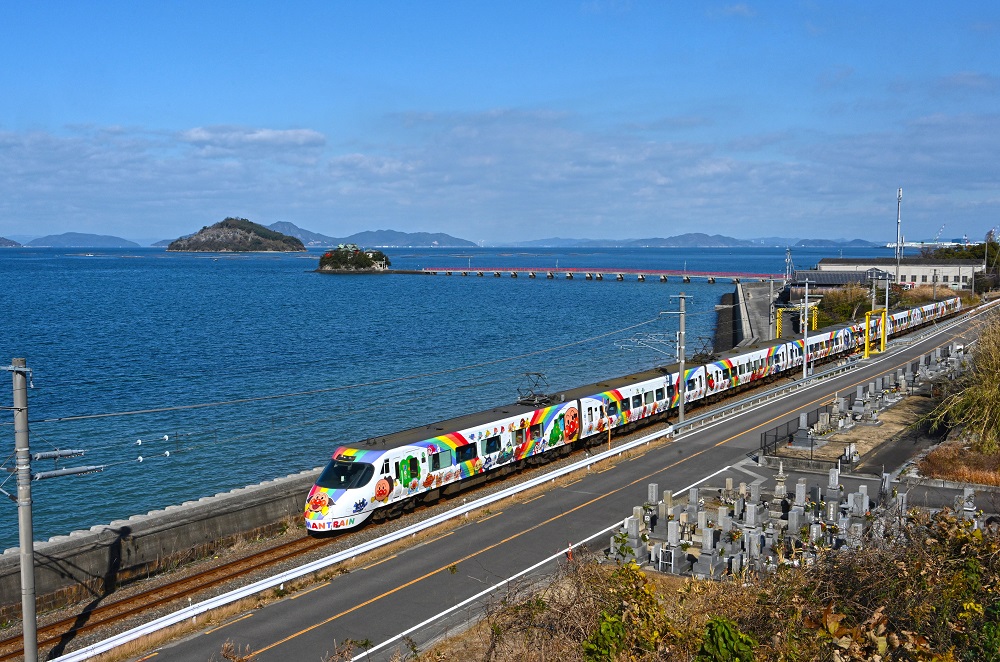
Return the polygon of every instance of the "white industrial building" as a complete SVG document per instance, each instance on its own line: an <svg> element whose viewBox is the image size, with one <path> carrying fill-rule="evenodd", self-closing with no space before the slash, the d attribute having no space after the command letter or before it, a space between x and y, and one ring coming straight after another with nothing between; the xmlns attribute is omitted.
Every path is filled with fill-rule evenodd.
<svg viewBox="0 0 1000 662"><path fill-rule="evenodd" d="M954 289L971 289L975 271L983 272L983 263L977 260L959 259L940 259L913 257L904 257L899 260L899 283L913 287L937 284ZM866 272L872 269L876 269L889 273L895 281L897 262L895 257L884 258L823 258L818 262L817 272Z"/></svg>

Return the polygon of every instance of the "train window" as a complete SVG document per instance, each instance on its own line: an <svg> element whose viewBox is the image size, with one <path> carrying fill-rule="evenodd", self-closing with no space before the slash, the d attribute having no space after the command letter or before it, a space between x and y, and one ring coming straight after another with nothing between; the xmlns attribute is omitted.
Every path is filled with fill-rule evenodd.
<svg viewBox="0 0 1000 662"><path fill-rule="evenodd" d="M651 404L654 400L654 396L653 392L648 392L644 393L643 398L644 404Z"/></svg>
<svg viewBox="0 0 1000 662"><path fill-rule="evenodd" d="M531 439L537 440L541 438L542 434L542 424L535 424L530 426Z"/></svg>
<svg viewBox="0 0 1000 662"><path fill-rule="evenodd" d="M695 379L688 379L687 382L686 388L688 391L692 391L696 389L695 383Z"/></svg>
<svg viewBox="0 0 1000 662"><path fill-rule="evenodd" d="M663 401L665 398L665 393L663 388L658 388L655 392L655 399L658 401Z"/></svg>
<svg viewBox="0 0 1000 662"><path fill-rule="evenodd" d="M594 409L591 407L587 407L586 422L588 425L593 423L594 419Z"/></svg>
<svg viewBox="0 0 1000 662"><path fill-rule="evenodd" d="M641 407L643 401L641 395L636 395L632 397L632 407L635 408Z"/></svg>
<svg viewBox="0 0 1000 662"><path fill-rule="evenodd" d="M473 444L467 444L467 445L456 448L457 463L467 462L473 460L477 457L476 446Z"/></svg>
<svg viewBox="0 0 1000 662"><path fill-rule="evenodd" d="M524 443L526 430L522 428L513 430L514 444L516 445L520 445Z"/></svg>
<svg viewBox="0 0 1000 662"><path fill-rule="evenodd" d="M317 480L317 485L329 489L352 489L365 486L374 477L374 466L368 463L358 462L348 463L334 460L329 463Z"/></svg>
<svg viewBox="0 0 1000 662"><path fill-rule="evenodd" d="M501 447L500 436L493 436L485 439L482 443L484 454L489 454L499 452Z"/></svg>
<svg viewBox="0 0 1000 662"><path fill-rule="evenodd" d="M607 404L607 414L610 418L610 416L614 416L618 414L618 406L616 402L612 401Z"/></svg>
<svg viewBox="0 0 1000 662"><path fill-rule="evenodd" d="M438 453L431 454L430 459L431 471L436 471L440 469L448 467L452 465L452 459L450 450L445 450Z"/></svg>
<svg viewBox="0 0 1000 662"><path fill-rule="evenodd" d="M382 468L380 472L381 475L385 475L389 473L389 460L385 459L383 463Z"/></svg>

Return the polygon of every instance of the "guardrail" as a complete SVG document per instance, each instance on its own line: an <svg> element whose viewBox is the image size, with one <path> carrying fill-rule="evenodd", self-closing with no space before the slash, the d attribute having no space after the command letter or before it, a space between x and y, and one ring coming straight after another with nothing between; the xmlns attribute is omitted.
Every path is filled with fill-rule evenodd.
<svg viewBox="0 0 1000 662"><path fill-rule="evenodd" d="M173 613L57 658L52 662L81 662L162 629L194 619L198 616L342 562L361 554L379 549L390 543L415 535L427 529L516 495L523 491L548 483L568 474L588 469L592 464L624 453L665 436L665 432L660 430L612 449L593 454L583 460L548 472L543 475L456 507L448 511L370 541L233 591L181 609Z"/></svg>
<svg viewBox="0 0 1000 662"><path fill-rule="evenodd" d="M813 386L822 381L854 369L858 366L859 359L851 359L845 363L834 366L822 372L813 374L804 380L776 387L765 392L753 395L721 408L715 409L690 419L686 419L683 424L673 426L674 436L682 432L689 432L703 427L733 414L745 411L769 401L796 391Z"/></svg>
<svg viewBox="0 0 1000 662"><path fill-rule="evenodd" d="M708 425L734 413L742 412L791 392L816 385L821 381L854 369L858 366L859 361L855 359L794 383L778 387L690 419L665 431L661 430L611 449L596 453L582 460L465 504L373 540L233 591L181 609L171 614L54 659L53 662L83 662L96 655L110 651L127 643L189 620L193 621L199 616L350 559L360 554L379 549L390 543L406 538L448 521L575 472L588 469L594 463L617 456L666 436L676 437ZM956 320L949 328L963 320Z"/></svg>

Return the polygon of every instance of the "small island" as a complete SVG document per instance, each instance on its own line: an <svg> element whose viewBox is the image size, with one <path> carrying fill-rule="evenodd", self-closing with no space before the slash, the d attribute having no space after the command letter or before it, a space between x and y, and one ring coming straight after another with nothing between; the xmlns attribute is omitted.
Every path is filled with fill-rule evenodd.
<svg viewBox="0 0 1000 662"><path fill-rule="evenodd" d="M243 218L228 217L215 225L205 227L193 235L175 240L168 245L167 251L184 252L302 252L306 250L301 240L270 229Z"/></svg>
<svg viewBox="0 0 1000 662"><path fill-rule="evenodd" d="M330 249L321 256L318 271L329 273L363 273L386 272L391 264L387 256L379 250L361 249L355 244L340 244L334 249Z"/></svg>

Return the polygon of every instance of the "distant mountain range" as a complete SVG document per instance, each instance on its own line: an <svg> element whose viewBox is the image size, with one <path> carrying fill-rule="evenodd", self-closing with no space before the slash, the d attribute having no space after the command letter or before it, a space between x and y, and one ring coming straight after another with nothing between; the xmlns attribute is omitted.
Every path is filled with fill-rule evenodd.
<svg viewBox="0 0 1000 662"><path fill-rule="evenodd" d="M653 247L691 248L768 247L881 247L885 244L858 240L818 240L772 237L745 240L721 235L710 235L703 233L687 233L680 235L663 238L629 239L625 240L601 240L554 238L509 243L503 245L513 247L560 248L583 247L626 247L630 248Z"/></svg>
<svg viewBox="0 0 1000 662"><path fill-rule="evenodd" d="M139 244L119 237L72 232L45 236L27 242L24 246L35 247L80 248L138 248Z"/></svg>
<svg viewBox="0 0 1000 662"><path fill-rule="evenodd" d="M803 239L787 237L766 237L750 239L739 239L723 235L700 233L687 233L663 238L625 239L621 240L566 238L551 238L490 244L497 247L567 248L650 247L695 248L778 247L809 248L859 248L884 247L885 243L854 239ZM343 237L333 237L301 228L292 223L285 221L271 224L267 228L298 239L307 247L329 247L350 243L373 248L465 248L478 247L477 243L442 233L416 232L412 233L389 230L364 231ZM25 246L116 248L139 247L137 243L119 237L71 232L22 241ZM167 247L174 239L169 239L152 243L152 247ZM6 245L0 238L0 246L19 245L15 242ZM193 233L180 237L190 238Z"/></svg>
<svg viewBox="0 0 1000 662"><path fill-rule="evenodd" d="M441 233L429 233L423 232L411 233L388 230L366 231L340 238L331 237L303 229L289 222L278 222L267 226L271 229L299 239L307 246L316 246L327 247L350 243L360 246L376 248L392 247L411 248L436 247L474 247L478 245L473 242Z"/></svg>
<svg viewBox="0 0 1000 662"><path fill-rule="evenodd" d="M22 245L15 241L2 237L0 237L0 247L19 247Z"/></svg>

